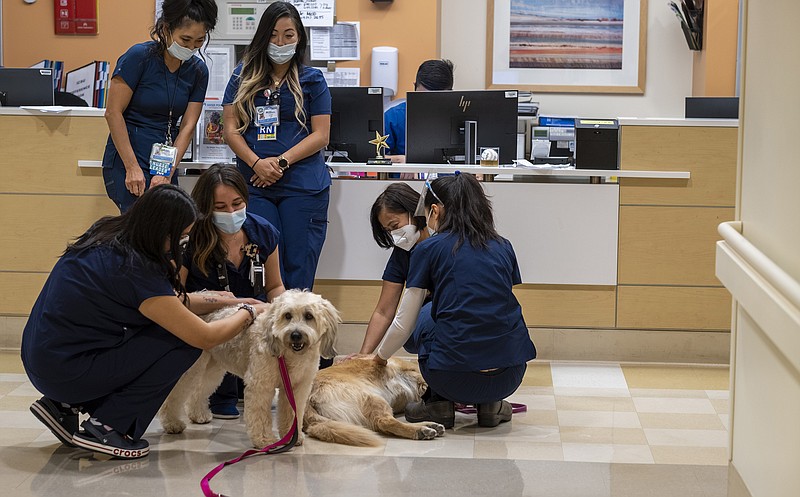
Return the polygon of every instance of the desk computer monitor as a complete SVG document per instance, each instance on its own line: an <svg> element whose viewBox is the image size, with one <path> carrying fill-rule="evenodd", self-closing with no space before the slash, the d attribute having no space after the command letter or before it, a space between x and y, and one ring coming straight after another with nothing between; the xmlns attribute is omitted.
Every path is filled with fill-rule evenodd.
<svg viewBox="0 0 800 497"><path fill-rule="evenodd" d="M478 154L481 147L500 147L499 164L511 164L517 153L517 132L518 98L516 90L473 90L469 91L450 91L408 92L407 97L406 138L406 160L410 163L465 163L465 121L477 121L477 139L474 144Z"/></svg>
<svg viewBox="0 0 800 497"><path fill-rule="evenodd" d="M348 161L344 157L345 152L350 161L363 163L376 155L376 148L368 141L376 139L376 131L383 134L383 88L377 87L330 87L332 101L331 126L328 150L332 152L335 161Z"/></svg>
<svg viewBox="0 0 800 497"><path fill-rule="evenodd" d="M52 69L36 68L0 68L0 105L7 106L52 106L54 101L53 78Z"/></svg>

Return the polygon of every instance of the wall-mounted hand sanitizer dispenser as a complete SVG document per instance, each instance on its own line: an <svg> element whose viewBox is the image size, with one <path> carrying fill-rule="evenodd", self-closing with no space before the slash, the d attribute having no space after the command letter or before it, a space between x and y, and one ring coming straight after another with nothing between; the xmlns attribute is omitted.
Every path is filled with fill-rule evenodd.
<svg viewBox="0 0 800 497"><path fill-rule="evenodd" d="M398 51L397 47L380 46L372 48L371 73L370 86L384 88L384 97L392 97L397 94L398 84Z"/></svg>

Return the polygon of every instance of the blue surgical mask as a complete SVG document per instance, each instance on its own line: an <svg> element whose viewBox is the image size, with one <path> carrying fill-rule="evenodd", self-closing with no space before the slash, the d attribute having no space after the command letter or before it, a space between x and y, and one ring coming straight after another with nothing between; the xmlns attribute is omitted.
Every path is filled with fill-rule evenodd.
<svg viewBox="0 0 800 497"><path fill-rule="evenodd" d="M234 234L240 230L246 218L246 206L241 209L233 212L226 212L214 211L212 220L215 226L225 233Z"/></svg>
<svg viewBox="0 0 800 497"><path fill-rule="evenodd" d="M280 46L273 43L269 43L268 51L268 55L271 61L276 64L283 64L291 60L295 54L297 43Z"/></svg>
<svg viewBox="0 0 800 497"><path fill-rule="evenodd" d="M198 52L198 49L190 49L178 44L178 43L174 41L168 48L168 52L174 57L182 61L187 61Z"/></svg>

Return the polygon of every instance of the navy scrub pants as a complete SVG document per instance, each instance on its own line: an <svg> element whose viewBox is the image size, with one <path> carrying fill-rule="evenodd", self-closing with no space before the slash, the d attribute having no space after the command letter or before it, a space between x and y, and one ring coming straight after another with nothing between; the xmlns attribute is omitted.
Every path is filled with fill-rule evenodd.
<svg viewBox="0 0 800 497"><path fill-rule="evenodd" d="M123 434L131 436L135 440L140 439L170 392L182 375L200 356L201 350L190 346L156 324L143 329L120 346L88 353L75 359L76 365L65 365L83 373L80 377L64 381L31 377L33 385L47 397L76 406L80 406L93 417Z"/></svg>
<svg viewBox="0 0 800 497"><path fill-rule="evenodd" d="M138 197L130 193L125 186L126 171L119 158L112 167L103 167L103 175L106 191L108 196L115 204L119 209L121 214L127 211L133 204ZM146 189L150 188L151 176L148 170L142 168L146 184ZM173 185L178 185L178 175L174 174L170 180Z"/></svg>
<svg viewBox="0 0 800 497"><path fill-rule="evenodd" d="M248 186L250 195L248 210L265 218L280 232L279 252L282 278L286 289L313 289L314 279L320 255L325 239L327 230L330 189L328 188L314 194L274 198L267 195L268 189Z"/></svg>

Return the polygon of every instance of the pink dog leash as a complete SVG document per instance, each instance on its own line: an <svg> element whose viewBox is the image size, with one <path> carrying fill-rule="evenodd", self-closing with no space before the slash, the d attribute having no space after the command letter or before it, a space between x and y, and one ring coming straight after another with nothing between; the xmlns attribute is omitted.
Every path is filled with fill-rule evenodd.
<svg viewBox="0 0 800 497"><path fill-rule="evenodd" d="M261 449L252 449L235 458L222 463L212 470L202 479L200 484L204 495L207 497L227 497L223 494L214 492L210 487L210 480L220 472L225 467L239 462L244 459L255 455L276 454L287 451L295 445L298 437L298 432L296 406L291 383L283 356L279 356L278 360L281 376L288 400L294 412L294 421L288 433L280 440Z"/></svg>

